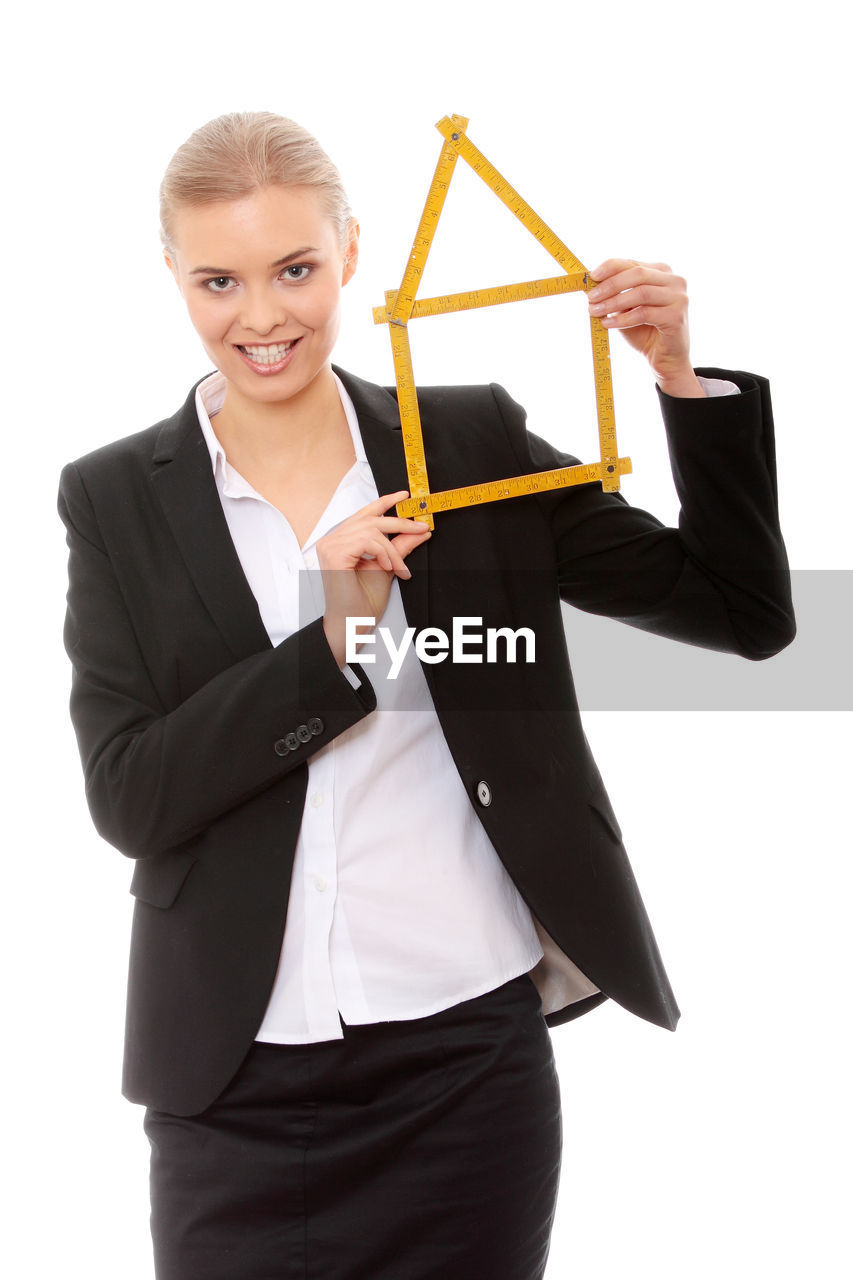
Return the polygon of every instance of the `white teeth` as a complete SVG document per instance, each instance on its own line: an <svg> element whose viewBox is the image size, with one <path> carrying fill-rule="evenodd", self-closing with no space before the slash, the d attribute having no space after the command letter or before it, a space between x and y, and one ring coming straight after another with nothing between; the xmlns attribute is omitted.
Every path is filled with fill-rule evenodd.
<svg viewBox="0 0 853 1280"><path fill-rule="evenodd" d="M289 342L260 346L251 346L245 345L241 348L253 362L261 364L273 364L283 359L293 347L295 340Z"/></svg>

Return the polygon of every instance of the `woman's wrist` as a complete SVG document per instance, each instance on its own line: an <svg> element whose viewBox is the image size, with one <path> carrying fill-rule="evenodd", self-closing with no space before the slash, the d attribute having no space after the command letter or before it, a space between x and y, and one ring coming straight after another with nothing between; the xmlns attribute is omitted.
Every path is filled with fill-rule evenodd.
<svg viewBox="0 0 853 1280"><path fill-rule="evenodd" d="M662 392L676 398L705 398L707 394L692 368L672 376L666 377L656 377L657 385Z"/></svg>
<svg viewBox="0 0 853 1280"><path fill-rule="evenodd" d="M331 617L327 614L323 619L323 630L330 649L339 667L344 668L352 659L352 653L348 653L348 638L355 641L355 649L359 649L359 638L371 635L375 629L376 618L371 618L367 622L360 617L358 622L353 621L349 628L350 619L346 617L340 619ZM352 633L348 637L348 630Z"/></svg>

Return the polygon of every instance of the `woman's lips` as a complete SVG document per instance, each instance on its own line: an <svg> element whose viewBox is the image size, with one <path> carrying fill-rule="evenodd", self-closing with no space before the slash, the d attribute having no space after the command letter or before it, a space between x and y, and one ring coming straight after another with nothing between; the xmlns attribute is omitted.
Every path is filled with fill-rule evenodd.
<svg viewBox="0 0 853 1280"><path fill-rule="evenodd" d="M244 363L251 369L262 376L269 376L279 373L290 363L300 338L285 342L270 344L256 344L234 345Z"/></svg>

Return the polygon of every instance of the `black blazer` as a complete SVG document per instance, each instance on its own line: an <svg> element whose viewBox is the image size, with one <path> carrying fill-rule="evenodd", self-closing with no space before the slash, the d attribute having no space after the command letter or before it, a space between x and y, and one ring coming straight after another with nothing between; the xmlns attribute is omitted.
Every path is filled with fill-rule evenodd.
<svg viewBox="0 0 853 1280"><path fill-rule="evenodd" d="M235 1074L261 1023L278 964L310 755L375 708L369 667L355 691L336 665L317 621L272 648L228 532L195 410L193 389L179 413L147 430L97 450L62 470L59 505L69 544L69 589L65 641L73 666L71 705L94 823L103 837L136 861L131 889L136 898L130 956L124 1083L126 1097L175 1114L196 1114L212 1102ZM443 732L478 816L519 891L560 950L601 990L598 996L544 1008L549 1026L559 1025L608 996L645 1019L673 1029L679 1015L605 790L583 735L567 657L559 600L694 644L764 659L794 636L787 567L777 514L771 407L766 380L748 374L703 370L739 383L738 397L661 401L682 513L677 532L594 484L439 514L433 538L409 556L413 578L400 586L409 625L451 630L454 615L481 616L485 626L531 627L536 637L536 663L425 666ZM524 413L500 387L427 388L419 392L431 488L438 490L574 462L525 430ZM407 487L395 394L340 372L353 401L380 495ZM417 857L420 832L402 856Z"/></svg>

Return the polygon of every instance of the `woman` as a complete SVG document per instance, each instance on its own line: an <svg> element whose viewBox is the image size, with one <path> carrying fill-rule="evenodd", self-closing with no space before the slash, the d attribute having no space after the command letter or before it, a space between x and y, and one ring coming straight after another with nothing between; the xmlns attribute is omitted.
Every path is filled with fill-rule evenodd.
<svg viewBox="0 0 853 1280"><path fill-rule="evenodd" d="M565 651L558 598L672 636L761 659L793 636L786 561L777 519L769 390L753 375L690 368L684 283L667 268L611 259L598 269L589 308L646 355L656 376L683 510L678 532L593 485L443 514L435 530L392 514L406 483L395 397L331 366L342 289L356 269L359 236L336 171L310 134L278 116L225 116L199 129L172 158L160 192L165 257L216 372L200 382L176 416L65 467L59 498L70 549L66 643L74 669L72 708L94 821L102 835L135 860L124 1094L147 1107L155 1258L158 1280L267 1280L288 1275L406 1280L430 1276L526 1280L544 1275L561 1161L560 1099L548 1030L608 998L671 1029L679 1014L601 782L583 737ZM431 482L437 489L567 464L567 458L525 431L523 412L497 386L425 389L419 396ZM535 653L436 653L429 643L471 622L535 637ZM398 650L407 624L427 640L396 669L377 623Z"/></svg>

